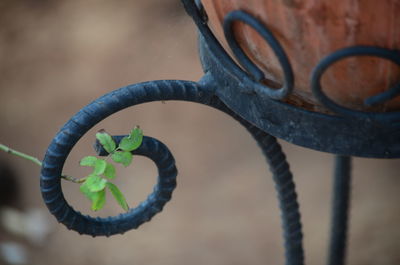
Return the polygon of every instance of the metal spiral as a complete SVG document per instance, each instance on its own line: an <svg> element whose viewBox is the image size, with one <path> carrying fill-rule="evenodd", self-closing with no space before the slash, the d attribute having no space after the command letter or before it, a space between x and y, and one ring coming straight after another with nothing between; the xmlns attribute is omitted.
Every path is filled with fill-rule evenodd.
<svg viewBox="0 0 400 265"><path fill-rule="evenodd" d="M180 100L188 100L192 98L200 102L204 101L196 83L179 81L156 81L128 86L109 93L89 104L72 117L61 129L54 138L47 151L44 159L41 174L41 190L43 198L50 212L62 223L68 228L75 230L79 233L95 236L107 236L124 232L131 229L136 228L160 211L171 196L172 191L175 186L175 178L177 173L174 160L166 146L154 139L146 137L142 145L136 152L153 159L158 168L159 178L152 194L142 203L138 207L118 216L106 218L95 218L81 214L73 209L66 201L63 195L60 178L65 161L73 147L83 135L101 120L120 110L130 106L152 101L173 99Z"/></svg>
<svg viewBox="0 0 400 265"><path fill-rule="evenodd" d="M296 193L289 167L278 143L275 138L255 127L231 111L207 87L207 77L199 83L175 80L165 81L155 81L127 86L114 91L101 97L85 107L75 115L63 126L50 145L43 161L41 180L41 189L45 203L56 218L70 229L93 236L118 234L137 227L160 211L164 205L171 197L172 190L175 186L176 171L172 156L163 144L152 138L146 138L141 148L136 151L137 154L145 155L153 159L159 168L159 182L156 186L154 192L138 207L118 216L106 218L95 218L83 215L72 208L66 201L62 192L60 178L65 160L74 145L89 129L102 120L112 114L127 107L147 102L161 100L182 100L200 103L216 108L228 114L245 126L257 141L266 157L272 171L281 208L287 260L286 264L302 264L303 256L301 226Z"/></svg>

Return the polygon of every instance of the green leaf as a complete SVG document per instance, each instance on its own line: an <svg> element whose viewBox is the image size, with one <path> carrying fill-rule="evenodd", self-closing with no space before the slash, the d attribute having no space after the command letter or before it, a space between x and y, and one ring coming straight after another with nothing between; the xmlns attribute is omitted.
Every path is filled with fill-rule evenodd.
<svg viewBox="0 0 400 265"><path fill-rule="evenodd" d="M84 183L87 187L90 192L97 192L102 190L105 188L107 181L107 180L99 176L95 175L92 175L88 177Z"/></svg>
<svg viewBox="0 0 400 265"><path fill-rule="evenodd" d="M107 178L112 179L114 179L116 176L116 170L114 166L115 165L113 165L109 163L107 163L107 165L105 169L104 174Z"/></svg>
<svg viewBox="0 0 400 265"><path fill-rule="evenodd" d="M91 156L87 156L85 157L80 161L80 165L83 166L92 166L94 167L95 166L95 162L99 159L97 157Z"/></svg>
<svg viewBox="0 0 400 265"><path fill-rule="evenodd" d="M94 211L98 211L98 210L102 209L106 201L106 193L104 188L103 190L96 192L93 197L91 209Z"/></svg>
<svg viewBox="0 0 400 265"><path fill-rule="evenodd" d="M114 162L123 164L126 167L130 165L132 161L133 156L130 152L122 151L117 151L113 153L111 157Z"/></svg>
<svg viewBox="0 0 400 265"><path fill-rule="evenodd" d="M90 200L92 204L91 209L94 211L100 210L104 205L105 203L105 191L104 187L103 189L99 191L93 192L90 189L90 185L86 182L80 186L80 191Z"/></svg>
<svg viewBox="0 0 400 265"><path fill-rule="evenodd" d="M91 201L93 201L95 194L95 192L91 192L86 182L84 182L80 187L80 191Z"/></svg>
<svg viewBox="0 0 400 265"><path fill-rule="evenodd" d="M93 174L98 175L100 175L104 173L106 169L107 165L107 162L105 160L101 159L97 159L94 166Z"/></svg>
<svg viewBox="0 0 400 265"><path fill-rule="evenodd" d="M133 149L134 145L133 140L128 137L123 137L119 144L119 148L124 151L131 151L135 149Z"/></svg>
<svg viewBox="0 0 400 265"><path fill-rule="evenodd" d="M124 196L117 186L109 182L108 181L107 186L114 197L120 206L126 211L130 210L129 209L129 207Z"/></svg>
<svg viewBox="0 0 400 265"><path fill-rule="evenodd" d="M116 144L115 142L110 135L103 130L100 130L97 134L96 132L96 137L99 141L103 147L108 153L112 153L116 148Z"/></svg>
<svg viewBox="0 0 400 265"><path fill-rule="evenodd" d="M131 151L135 150L141 146L143 139L143 134L142 130L138 127L135 127L131 132L129 136L123 138L119 144L119 148L123 150L124 151Z"/></svg>

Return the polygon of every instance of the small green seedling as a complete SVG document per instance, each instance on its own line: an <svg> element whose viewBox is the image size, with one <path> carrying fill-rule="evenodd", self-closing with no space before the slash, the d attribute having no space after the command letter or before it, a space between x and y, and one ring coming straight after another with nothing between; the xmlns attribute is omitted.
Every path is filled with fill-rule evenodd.
<svg viewBox="0 0 400 265"><path fill-rule="evenodd" d="M106 189L108 189L121 207L126 211L128 211L129 207L124 196L117 186L109 181L116 177L116 170L113 164L107 161L110 157L115 163L119 163L126 167L131 164L133 156L131 152L139 148L143 140L143 132L139 127L135 127L128 136L124 137L120 142L118 146L110 135L103 130L99 131L96 135L97 139L103 147L110 155L105 158L99 158L92 156L86 156L80 161L80 165L92 167L92 171L84 180L80 187L80 191L92 202L91 209L95 211L101 210L106 201Z"/></svg>
<svg viewBox="0 0 400 265"><path fill-rule="evenodd" d="M124 196L118 187L109 181L116 178L116 169L114 165L108 161L109 158L116 163L119 163L126 167L131 164L133 156L131 151L138 149L142 143L143 139L143 132L138 126L131 130L130 134L122 139L118 145L115 142L111 136L103 130L101 130L95 136L102 146L109 154L106 158L100 158L93 156L85 156L80 162L80 166L87 166L92 168L92 172L87 176L83 178L79 178L63 175L62 178L69 181L80 184L80 190L92 203L91 208L94 212L102 209L106 201L106 189L108 189L121 207L126 211L128 211L129 207ZM34 163L42 167L42 162L36 158L10 148L0 143L0 149L8 153L21 157Z"/></svg>

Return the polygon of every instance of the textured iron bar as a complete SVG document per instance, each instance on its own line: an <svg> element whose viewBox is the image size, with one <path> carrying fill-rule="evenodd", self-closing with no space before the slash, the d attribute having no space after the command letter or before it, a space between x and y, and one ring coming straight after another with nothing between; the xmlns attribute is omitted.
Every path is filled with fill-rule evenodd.
<svg viewBox="0 0 400 265"><path fill-rule="evenodd" d="M273 178L281 212L282 225L285 249L285 265L300 265L304 264L304 252L302 242L303 235L302 232L301 218L293 177L286 159L286 157L275 137L263 131L242 118L231 110L217 97L212 97L209 105L226 113L242 124L251 134L261 149L269 165Z"/></svg>
<svg viewBox="0 0 400 265"><path fill-rule="evenodd" d="M199 83L176 80L161 80L132 85L116 90L101 97L85 107L74 116L64 126L56 136L50 146L43 162L41 181L42 195L49 209L59 221L63 223L70 229L74 229L80 233L89 234L93 236L118 234L137 227L144 222L148 221L152 216L161 210L163 205L170 199L173 187L163 181L164 177L160 177L153 193L138 208L132 209L127 213L118 216L106 218L94 218L75 211L66 201L62 193L60 179L63 165L69 152L79 139L91 128L101 120L116 112L125 108L147 102L163 100L181 100L199 103L213 107L226 113L246 127L258 143L266 157L273 175L280 205L284 232L286 265L299 265L303 264L302 236L299 209L295 188L288 165L276 138L261 130L245 120L231 110L214 94L212 80L206 76ZM143 144L142 148L146 148L144 155L158 159L158 152L155 147L161 146L158 141L149 139L149 144ZM173 159L165 165L161 162L155 161L158 166L167 169L168 173L170 168L168 164L173 163ZM159 188L162 184L167 185L162 192ZM174 170L172 178L176 177L176 171ZM155 206L157 211L152 211ZM167 197L162 195L167 193Z"/></svg>
<svg viewBox="0 0 400 265"><path fill-rule="evenodd" d="M333 188L333 196L331 234L329 250L328 265L345 265L346 249L347 235L349 212L351 184L351 157L347 156L337 155L335 158L334 179Z"/></svg>
<svg viewBox="0 0 400 265"><path fill-rule="evenodd" d="M152 194L137 207L117 216L102 218L95 218L79 213L68 204L63 195L60 178L65 160L73 147L86 132L106 117L125 108L147 102L163 100L176 100L193 101L205 104L209 101L210 93L206 93L205 89L200 91L198 84L193 82L174 80L161 80L127 86L109 93L99 98L82 109L67 122L56 135L49 147L44 158L41 174L41 189L43 198L50 212L62 223L68 228L83 234L95 236L109 236L115 234L120 234L131 229L135 229L143 223L148 221L157 213L161 211L163 207L170 198L174 187L174 183L177 173L174 160L167 147L160 142L153 138L145 137L141 147L135 151L140 155L145 155L154 161L158 169L159 177Z"/></svg>
<svg viewBox="0 0 400 265"><path fill-rule="evenodd" d="M298 201L292 174L280 145L277 141L275 137L261 130L242 118L231 110L217 97L212 97L209 103L209 105L226 113L242 124L251 134L261 149L269 165L273 178L281 211L282 226L285 248L286 265L304 265L304 254L302 242L303 237L302 232L301 218Z"/></svg>
<svg viewBox="0 0 400 265"><path fill-rule="evenodd" d="M209 105L226 113L242 124L251 134L261 149L269 165L273 178L281 211L282 226L285 248L285 265L300 265L304 264L304 254L302 242L303 237L302 232L301 217L297 200L297 195L295 189L295 185L293 181L293 177L285 156L280 146L275 137L261 130L248 122L232 111L217 97L212 97Z"/></svg>
<svg viewBox="0 0 400 265"><path fill-rule="evenodd" d="M248 128L248 129L256 140L268 162L273 178L278 196L281 213L283 233L285 248L286 265L300 265L304 264L304 255L302 243L302 226L300 220L300 216L299 205L297 201L297 195L295 189L295 185L293 181L293 177L285 156L276 138L255 127Z"/></svg>

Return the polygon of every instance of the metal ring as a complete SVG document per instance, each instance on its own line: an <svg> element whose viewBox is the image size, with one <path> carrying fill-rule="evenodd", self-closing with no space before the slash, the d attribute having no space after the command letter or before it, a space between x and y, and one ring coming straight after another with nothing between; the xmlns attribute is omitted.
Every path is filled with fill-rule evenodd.
<svg viewBox="0 0 400 265"><path fill-rule="evenodd" d="M400 119L400 112L394 112L380 113L359 111L344 107L334 102L322 91L321 80L323 74L331 65L340 60L348 57L357 56L373 56L389 60L400 66L400 54L395 51L383 48L371 46L354 46L339 50L322 59L318 65L313 70L311 77L311 86L314 96L324 105L329 109L344 116L375 121L385 123L398 122ZM400 94L400 85L398 84L388 90L365 100L366 104L370 105L384 102Z"/></svg>
<svg viewBox="0 0 400 265"><path fill-rule="evenodd" d="M225 16L223 25L225 37L232 51L243 68L247 70L253 77L255 81L255 88L260 92L267 95L269 97L275 99L283 99L293 90L294 80L293 72L288 58L282 47L271 31L261 23L261 22L251 15L241 10L237 10L229 13ZM282 87L278 89L276 89L257 83L265 79L264 74L260 68L254 64L251 60L245 53L236 40L233 30L233 23L236 21L240 21L250 26L259 33L262 38L266 41L274 52L276 57L277 57L283 71L284 77L284 83Z"/></svg>

